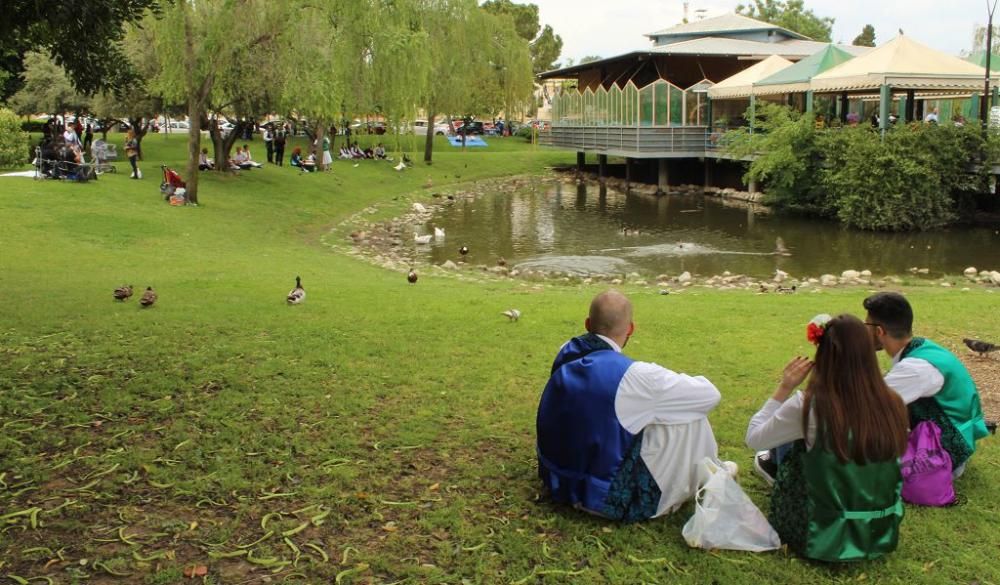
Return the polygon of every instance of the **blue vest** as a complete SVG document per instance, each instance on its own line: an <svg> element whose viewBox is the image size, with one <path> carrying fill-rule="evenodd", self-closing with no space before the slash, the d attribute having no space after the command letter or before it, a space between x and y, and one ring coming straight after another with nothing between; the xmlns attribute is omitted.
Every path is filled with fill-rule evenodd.
<svg viewBox="0 0 1000 585"><path fill-rule="evenodd" d="M536 421L539 474L554 501L582 506L592 512L605 513L607 509L609 489L622 464L632 449L637 437L625 429L616 416L615 400L620 382L633 361L612 348L596 335L587 334L570 341L560 352L553 363L551 376L542 395Z"/></svg>

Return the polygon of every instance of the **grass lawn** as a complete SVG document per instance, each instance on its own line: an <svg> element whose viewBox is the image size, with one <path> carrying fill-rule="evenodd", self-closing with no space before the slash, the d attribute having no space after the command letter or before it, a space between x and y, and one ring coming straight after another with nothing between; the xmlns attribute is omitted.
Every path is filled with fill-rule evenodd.
<svg viewBox="0 0 1000 585"><path fill-rule="evenodd" d="M124 171L84 185L0 177L0 583L182 583L187 567L206 565L205 583L847 583L1000 583L1000 450L995 439L984 440L958 486L962 504L952 509L907 509L899 551L883 560L834 568L813 564L783 553L756 554L688 549L680 534L692 507L664 519L624 527L540 502L534 451L534 415L553 355L563 341L580 332L589 300L600 288L491 280L480 284L424 271L418 283L326 248L320 237L343 218L377 202L388 215L431 193L421 187L540 172L548 165L573 162L573 154L533 149L513 138L463 153L439 142L434 164L397 173L386 163L335 164L333 173L309 175L274 166L233 176L202 174L199 207L172 208L159 197L159 163L181 166L184 138L147 136L143 181L132 181ZM631 289L638 329L628 353L713 380L725 396L711 418L724 456L742 465L741 484L762 509L768 509L766 486L749 471L751 454L741 441L749 418L770 394L788 357L810 351L803 326L817 312L859 311L866 289L781 296L697 289L662 297L652 289ZM1000 338L997 293L911 288L920 332L955 347L962 337ZM111 290L124 283L156 288L160 301L149 310L112 300ZM287 306L283 297L301 274L308 298L301 306ZM520 323L509 323L499 312L513 306L524 312ZM264 159L260 140L253 143L256 159Z"/></svg>

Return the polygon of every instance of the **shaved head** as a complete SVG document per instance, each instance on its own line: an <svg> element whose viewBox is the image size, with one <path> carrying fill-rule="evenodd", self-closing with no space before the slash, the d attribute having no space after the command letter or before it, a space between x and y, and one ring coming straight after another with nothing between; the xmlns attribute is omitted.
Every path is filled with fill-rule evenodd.
<svg viewBox="0 0 1000 585"><path fill-rule="evenodd" d="M626 337L631 333L632 317L632 304L621 292L610 290L599 294L593 300L590 306L588 329L591 333L599 334L614 339Z"/></svg>

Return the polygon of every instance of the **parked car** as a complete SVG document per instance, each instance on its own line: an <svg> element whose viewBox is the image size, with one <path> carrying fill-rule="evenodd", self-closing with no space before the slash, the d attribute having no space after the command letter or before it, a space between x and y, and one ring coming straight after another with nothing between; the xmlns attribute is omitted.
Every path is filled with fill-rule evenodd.
<svg viewBox="0 0 1000 585"><path fill-rule="evenodd" d="M190 124L186 121L173 120L164 125L171 131L186 131L190 129Z"/></svg>
<svg viewBox="0 0 1000 585"><path fill-rule="evenodd" d="M415 120L413 127L413 134L426 137L428 129L428 120ZM443 136L449 134L449 125L445 123L435 123L433 129L434 135Z"/></svg>
<svg viewBox="0 0 1000 585"><path fill-rule="evenodd" d="M461 135L483 135L485 132L483 123L478 121L471 121L464 124L457 129L456 134Z"/></svg>

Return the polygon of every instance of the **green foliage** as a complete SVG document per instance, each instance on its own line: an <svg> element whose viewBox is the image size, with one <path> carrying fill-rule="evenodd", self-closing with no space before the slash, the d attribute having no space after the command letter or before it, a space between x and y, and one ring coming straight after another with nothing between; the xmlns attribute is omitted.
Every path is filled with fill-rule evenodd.
<svg viewBox="0 0 1000 585"><path fill-rule="evenodd" d="M521 38L529 43L533 74L535 75L555 68L564 43L560 36L555 34L554 30L550 25L540 26L538 7L533 4L517 4L509 0L489 0L482 5L482 9L495 16L503 18L509 18L513 23L516 34Z"/></svg>
<svg viewBox="0 0 1000 585"><path fill-rule="evenodd" d="M34 50L25 56L24 85L9 101L17 113L24 115L41 113L60 114L67 112L78 112L86 110L90 103L87 97L77 92L65 70L48 56Z"/></svg>
<svg viewBox="0 0 1000 585"><path fill-rule="evenodd" d="M1000 139L993 135L986 144L978 129L971 125L963 127L920 123L893 128L884 137L866 126L850 127L837 130L816 130L812 116L799 113L785 106L763 103L757 106L753 135L745 129L731 131L723 138L727 152L737 157L752 159L744 180L764 183L768 203L781 210L836 218L847 226L868 230L894 231L925 230L946 226L957 219L956 199L966 194L981 191L986 183L986 165L977 164L985 152L988 161L1000 161Z"/></svg>
<svg viewBox="0 0 1000 585"><path fill-rule="evenodd" d="M753 4L737 5L737 13L773 24L806 36L816 41L831 42L832 29L834 22L834 18L817 16L811 9L805 9L803 0L753 0Z"/></svg>
<svg viewBox="0 0 1000 585"><path fill-rule="evenodd" d="M852 45L857 46L876 47L875 39L876 39L874 27L870 24L866 24L863 28L862 32L852 41Z"/></svg>
<svg viewBox="0 0 1000 585"><path fill-rule="evenodd" d="M28 151L29 135L21 129L21 122L14 112L6 108L0 108L0 168L7 168L17 166L24 163Z"/></svg>

